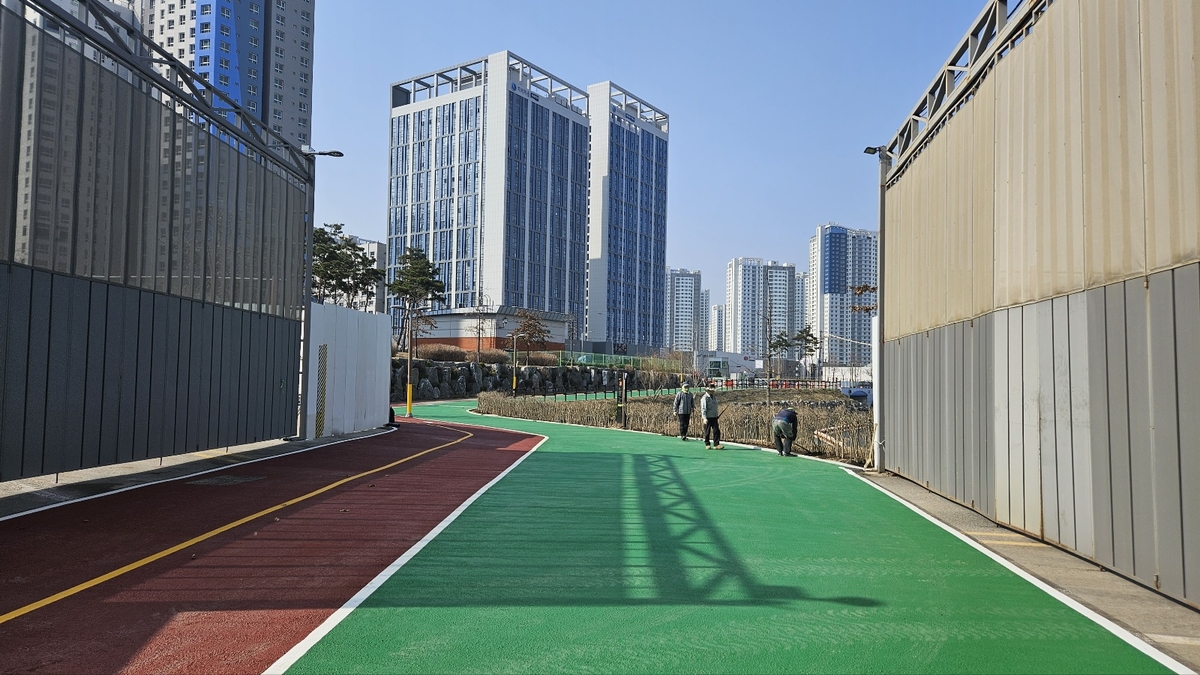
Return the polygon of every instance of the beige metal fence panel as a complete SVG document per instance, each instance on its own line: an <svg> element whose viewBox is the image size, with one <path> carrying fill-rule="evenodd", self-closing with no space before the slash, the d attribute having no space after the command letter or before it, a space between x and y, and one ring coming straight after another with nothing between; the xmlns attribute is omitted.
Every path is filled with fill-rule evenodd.
<svg viewBox="0 0 1200 675"><path fill-rule="evenodd" d="M928 235L922 248L922 272L926 281L924 297L925 301L921 323L925 326L948 324L947 304L949 259L953 252L948 250L947 197L947 134L943 133L935 137L926 151L928 158L925 165L931 176L924 182L925 192L922 202L922 211L926 218Z"/></svg>
<svg viewBox="0 0 1200 675"><path fill-rule="evenodd" d="M1086 264L1085 287L1093 288L1145 273L1143 161L1141 67L1138 4L1121 0L1103 0L1081 3L1081 57L1087 67L1082 69L1082 93L1087 121L1084 130L1082 185L1086 225L1085 254Z"/></svg>
<svg viewBox="0 0 1200 675"><path fill-rule="evenodd" d="M946 308L943 320L949 323L963 320L972 317L973 252L972 247L972 205L973 183L971 153L973 132L972 125L973 107L968 101L957 113L941 136L945 138L946 166L946 234L944 254L946 258Z"/></svg>
<svg viewBox="0 0 1200 675"><path fill-rule="evenodd" d="M995 262L994 251L996 160L996 111L995 78L987 78L979 87L970 104L973 109L973 140L969 149L972 161L971 174L973 179L972 196L972 235L973 257L972 316L979 316L995 309Z"/></svg>
<svg viewBox="0 0 1200 675"><path fill-rule="evenodd" d="M1200 124L1197 79L1200 74L1195 60L1200 54L1200 9L1192 2L1171 2L1167 0L1144 0L1141 4L1144 137L1146 141L1145 181L1146 197L1146 249L1149 271L1161 270L1200 258L1200 173L1198 165L1200 150Z"/></svg>
<svg viewBox="0 0 1200 675"><path fill-rule="evenodd" d="M1039 283L1031 299L1041 299L1058 296L1083 288L1083 248L1084 228L1081 185L1082 165L1081 151L1083 116L1080 87L1079 26L1079 2L1073 0L1064 2L1055 18L1038 26L1031 38L1039 38L1031 55L1031 66L1038 82L1034 97L1038 105L1037 121L1044 129L1038 154L1043 167L1043 179L1039 187L1038 260Z"/></svg>
<svg viewBox="0 0 1200 675"><path fill-rule="evenodd" d="M1019 50L1008 55L997 63L991 77L995 82L996 108L995 142L996 164L995 186L995 306L1009 307L1020 303L1022 282L1018 268L1024 252L1022 243L1024 206L1022 173L1024 162L1022 121L1023 117L1023 73Z"/></svg>

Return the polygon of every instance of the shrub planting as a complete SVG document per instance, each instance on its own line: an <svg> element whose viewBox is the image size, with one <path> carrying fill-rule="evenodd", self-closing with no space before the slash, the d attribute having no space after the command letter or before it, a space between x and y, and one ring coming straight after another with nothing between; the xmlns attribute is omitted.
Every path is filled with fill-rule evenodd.
<svg viewBox="0 0 1200 675"><path fill-rule="evenodd" d="M427 344L419 344L417 348L417 354L418 358L426 359L436 361L460 362L466 360L466 351L462 348L457 346L437 343L429 343Z"/></svg>

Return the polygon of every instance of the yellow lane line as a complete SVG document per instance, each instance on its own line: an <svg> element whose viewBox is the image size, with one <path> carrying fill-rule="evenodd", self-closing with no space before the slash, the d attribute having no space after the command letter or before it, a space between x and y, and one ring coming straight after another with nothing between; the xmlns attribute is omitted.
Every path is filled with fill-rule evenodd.
<svg viewBox="0 0 1200 675"><path fill-rule="evenodd" d="M445 448L471 438L475 434L459 429L450 429L456 432L466 434L461 438L426 450L394 462L336 481L302 496L295 498L226 524L188 540L67 589L4 614L0 616L1 624L113 579L220 534L282 509L296 504L363 477L386 470L434 451Z"/></svg>

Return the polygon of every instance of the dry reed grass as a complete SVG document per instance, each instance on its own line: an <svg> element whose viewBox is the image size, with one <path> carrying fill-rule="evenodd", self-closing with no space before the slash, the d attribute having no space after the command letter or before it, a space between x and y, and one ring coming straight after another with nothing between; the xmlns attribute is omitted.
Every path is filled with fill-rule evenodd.
<svg viewBox="0 0 1200 675"><path fill-rule="evenodd" d="M763 389L730 391L717 393L721 408L720 424L723 440L772 447L771 419L785 405L792 405L798 414L798 434L794 449L807 454L826 457L857 465L865 465L871 459L873 428L871 412L836 391L790 391L782 398L777 391L768 406ZM539 397L514 397L494 392L480 393L478 407L480 413L534 420L613 428L618 427L616 402L612 399L573 401L546 401ZM626 407L628 429L674 436L678 434L678 422L672 411L674 394L630 399ZM700 437L704 431L698 413L692 416L689 427L690 437Z"/></svg>

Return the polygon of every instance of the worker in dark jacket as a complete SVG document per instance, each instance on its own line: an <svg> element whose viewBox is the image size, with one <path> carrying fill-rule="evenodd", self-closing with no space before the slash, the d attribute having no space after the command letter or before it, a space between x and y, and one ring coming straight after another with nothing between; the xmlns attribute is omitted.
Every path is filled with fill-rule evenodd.
<svg viewBox="0 0 1200 675"><path fill-rule="evenodd" d="M774 416L772 423L772 428L775 445L779 456L796 456L792 451L792 445L797 436L798 424L798 418L794 408L786 407Z"/></svg>
<svg viewBox="0 0 1200 675"><path fill-rule="evenodd" d="M679 433L681 440L686 441L690 420L694 407L694 401L689 384L684 383L680 391L675 398L673 406L673 410L678 419L679 425Z"/></svg>

